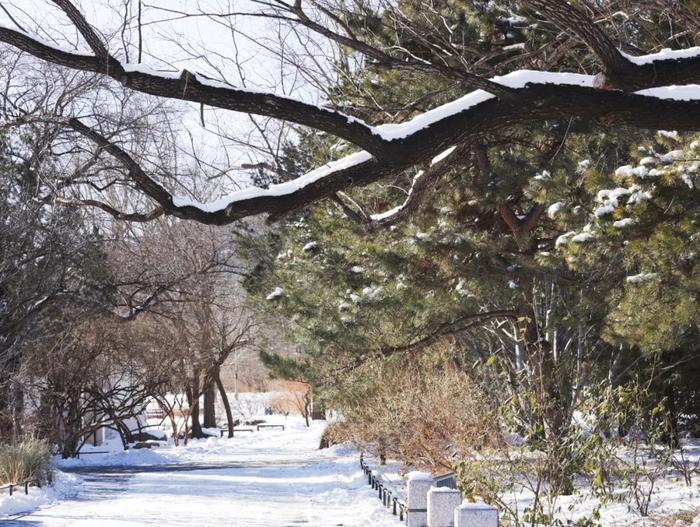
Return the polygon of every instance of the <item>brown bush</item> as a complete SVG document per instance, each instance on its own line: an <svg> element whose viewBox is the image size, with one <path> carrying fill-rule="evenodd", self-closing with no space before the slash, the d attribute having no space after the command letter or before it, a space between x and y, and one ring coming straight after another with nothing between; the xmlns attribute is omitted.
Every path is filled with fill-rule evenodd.
<svg viewBox="0 0 700 527"><path fill-rule="evenodd" d="M452 363L430 355L419 361L400 360L391 365L386 363L370 365L363 373L364 389L348 394L343 409L344 421L330 430L328 439L338 441L349 438L363 443L365 448L381 457L396 457L415 466L436 470L452 468L453 461L463 458L476 449L495 443L500 436L495 415L480 388L466 372L458 370Z"/></svg>

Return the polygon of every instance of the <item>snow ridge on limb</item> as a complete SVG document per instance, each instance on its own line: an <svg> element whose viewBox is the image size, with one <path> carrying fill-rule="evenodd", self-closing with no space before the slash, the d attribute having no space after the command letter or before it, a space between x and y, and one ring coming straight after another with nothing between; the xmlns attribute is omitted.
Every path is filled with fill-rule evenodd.
<svg viewBox="0 0 700 527"><path fill-rule="evenodd" d="M372 155L365 151L360 151L324 165L293 180L271 186L266 189L255 187L249 187L238 191L212 202L204 203L184 197L172 196L172 202L175 207L194 207L206 212L215 212L223 210L237 202L264 197L277 197L291 194L300 190L309 185L318 181L332 173L353 168L372 159Z"/></svg>

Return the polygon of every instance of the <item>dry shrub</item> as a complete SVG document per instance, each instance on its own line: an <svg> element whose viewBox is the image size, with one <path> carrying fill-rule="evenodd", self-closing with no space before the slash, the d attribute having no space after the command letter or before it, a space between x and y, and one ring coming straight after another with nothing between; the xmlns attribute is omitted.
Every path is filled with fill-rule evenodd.
<svg viewBox="0 0 700 527"><path fill-rule="evenodd" d="M350 432L350 430L345 421L332 422L325 428L320 441L320 449L328 448L334 445L352 441L354 439Z"/></svg>
<svg viewBox="0 0 700 527"><path fill-rule="evenodd" d="M492 444L499 436L497 421L483 392L466 372L458 370L451 361L442 359L432 354L417 360L400 360L369 365L363 376L364 388L352 396L352 404L346 404L343 409L345 419L333 434L338 437L350 437L364 443L368 449L381 457L396 457L414 466L435 470L452 468L453 462L484 446Z"/></svg>
<svg viewBox="0 0 700 527"><path fill-rule="evenodd" d="M15 445L3 445L0 449L0 485L9 484L20 484L26 481L43 483L48 479L51 452L47 443L37 439L28 439Z"/></svg>

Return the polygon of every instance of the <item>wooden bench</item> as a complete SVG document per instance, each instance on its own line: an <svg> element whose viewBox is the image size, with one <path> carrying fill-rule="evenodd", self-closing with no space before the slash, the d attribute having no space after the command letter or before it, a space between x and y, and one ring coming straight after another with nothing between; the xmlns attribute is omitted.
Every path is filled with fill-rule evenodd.
<svg viewBox="0 0 700 527"><path fill-rule="evenodd" d="M261 428L281 428L283 431L285 428L285 426L280 424L259 424L258 426L257 424L257 429L259 432Z"/></svg>
<svg viewBox="0 0 700 527"><path fill-rule="evenodd" d="M101 454L109 454L113 452L111 451L90 451L82 452L78 451L77 453L76 451L76 458L78 458L79 459L81 455Z"/></svg>

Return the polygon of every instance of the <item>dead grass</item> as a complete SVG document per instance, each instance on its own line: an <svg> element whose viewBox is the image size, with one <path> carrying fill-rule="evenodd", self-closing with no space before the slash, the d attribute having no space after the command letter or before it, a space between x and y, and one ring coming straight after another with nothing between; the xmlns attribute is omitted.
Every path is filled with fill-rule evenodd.
<svg viewBox="0 0 700 527"><path fill-rule="evenodd" d="M675 512L671 514L662 516L654 516L655 525L659 527L683 527L690 526L696 517L700 516L700 508L695 508L682 511Z"/></svg>
<svg viewBox="0 0 700 527"><path fill-rule="evenodd" d="M20 484L26 481L44 483L49 475L50 449L46 442L36 439L27 439L15 445L6 445L0 446L0 485L9 484Z"/></svg>

